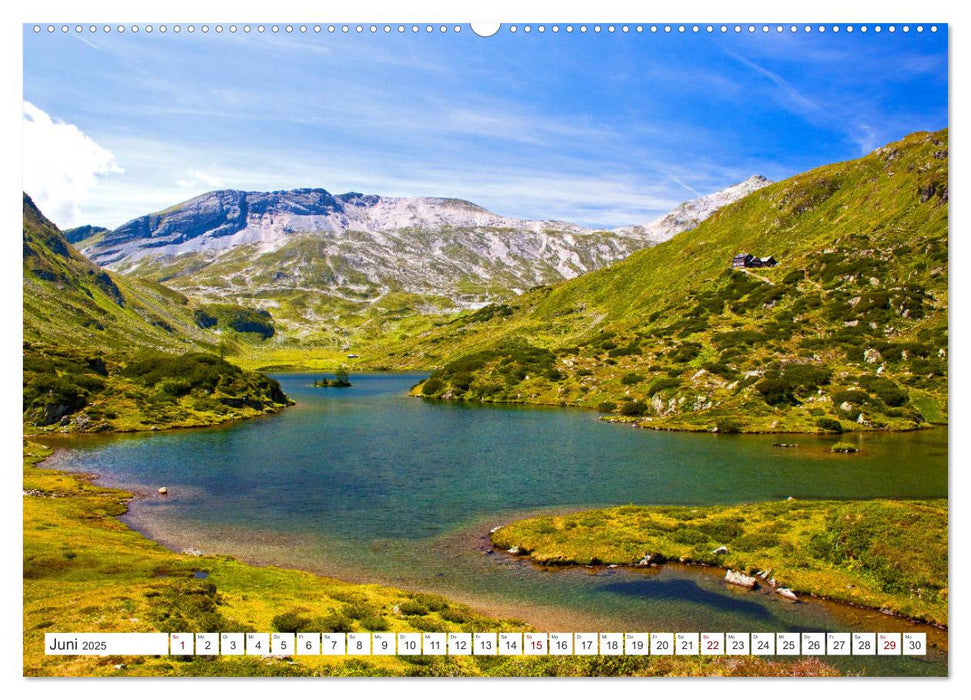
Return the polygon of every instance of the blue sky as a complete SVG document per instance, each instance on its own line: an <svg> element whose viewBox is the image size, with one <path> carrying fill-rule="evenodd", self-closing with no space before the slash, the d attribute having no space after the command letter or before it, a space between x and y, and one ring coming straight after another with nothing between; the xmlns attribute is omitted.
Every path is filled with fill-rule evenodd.
<svg viewBox="0 0 971 700"><path fill-rule="evenodd" d="M937 32L741 33L532 33L502 31L489 39L462 33L265 34L81 33L36 34L24 27L25 188L60 226L90 223L111 227L218 187L260 190L310 187L400 196L447 196L468 199L501 214L609 227L646 222L683 201L727 186L756 173L778 180L825 163L853 158L914 131L947 127L947 28Z"/></svg>

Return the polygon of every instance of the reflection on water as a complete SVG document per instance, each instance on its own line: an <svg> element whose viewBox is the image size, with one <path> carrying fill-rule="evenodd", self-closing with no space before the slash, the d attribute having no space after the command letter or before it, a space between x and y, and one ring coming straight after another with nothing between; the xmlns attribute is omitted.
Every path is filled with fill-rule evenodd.
<svg viewBox="0 0 971 700"><path fill-rule="evenodd" d="M694 579L683 578L667 581L653 581L647 579L607 583L599 586L599 590L608 593L634 597L646 603L661 601L676 601L700 605L715 611L728 611L739 614L751 620L771 620L775 618L766 608L761 605L721 591L715 592L705 589Z"/></svg>
<svg viewBox="0 0 971 700"><path fill-rule="evenodd" d="M377 375L355 377L350 389L314 389L311 375L283 375L280 382L298 405L278 415L223 428L128 436L94 436L61 441L50 466L98 473L106 482L149 494L133 504L127 521L146 534L177 549L188 546L237 555L250 561L300 567L354 581L373 581L442 592L485 608L552 628L566 620L595 629L766 630L888 629L886 617L860 618L821 604L790 605L775 596L730 592L717 576L670 566L651 573L625 570L547 572L504 555L486 555L488 528L523 514L622 504L723 504L788 498L930 498L947 496L947 431L852 435L862 448L859 455L833 455L828 450L835 437L798 436L798 448L776 449L777 436L726 436L635 430L598 421L596 414L580 410L475 406L417 400L404 395L419 376ZM866 668L886 673L941 673L943 664L877 660ZM167 498L155 494L161 484L170 490Z"/></svg>

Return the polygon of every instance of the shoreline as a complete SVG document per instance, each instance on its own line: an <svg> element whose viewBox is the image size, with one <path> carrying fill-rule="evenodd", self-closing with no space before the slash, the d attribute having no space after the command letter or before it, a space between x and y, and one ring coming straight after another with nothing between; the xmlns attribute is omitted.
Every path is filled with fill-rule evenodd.
<svg viewBox="0 0 971 700"><path fill-rule="evenodd" d="M211 428L228 427L233 424L277 416L297 404L291 400L289 404L266 410L256 415L228 417L218 422L204 422L187 424L155 426L143 429L118 429L91 431L61 431L39 432L23 432L22 439L27 440L42 441L46 439L70 439L87 436L100 436L152 434L182 430L190 431Z"/></svg>
<svg viewBox="0 0 971 700"><path fill-rule="evenodd" d="M219 585L219 590L236 598L239 594L237 577L243 575L248 578L253 576L276 580L310 581L306 585L319 587L323 595L334 598L335 594L328 592L336 586L341 590L363 591L352 595L368 595L378 599L403 596L407 600L425 595L441 598L467 610L482 621L484 629L543 629L510 611L511 606L502 602L435 591L423 594L421 586L402 586L390 581L376 580L372 577L362 581L347 581L337 575L268 562L264 563L250 563L247 559L219 552L208 552L198 557L173 550L125 522L125 515L129 513L131 503L143 497L139 493L126 489L98 484L105 490L93 495L100 497L108 497L119 505L120 511L106 514L107 520L129 532L129 537L137 539L141 546L162 548L167 556L181 561L178 567L212 572L209 577ZM82 483L93 484L102 476L94 472L77 472L42 466L57 452L57 448L44 448L51 452L31 466L49 475L63 475ZM696 670L690 661L670 669L661 673L682 677L696 675L720 675L724 672L715 659L710 671L702 671L709 667L704 664ZM345 671L342 665L327 665L326 658L321 666L315 659L298 675L317 675L315 669L323 670L325 675L344 675ZM783 660L773 661L755 675L779 675L794 662L798 668L806 657L801 657L790 661ZM490 537L481 525L474 528L463 528L462 532L453 533L452 537L466 539L474 536L486 547L490 547ZM222 675L239 676L261 675L233 661L221 662L227 665ZM31 666L29 675L53 675L49 672L60 668L55 660L49 665ZM935 658L943 652L945 667L948 651L946 631L936 633L943 634L943 643L930 643L930 649L936 649ZM393 630L400 624L410 625L411 618L402 618L394 611L386 612L391 617ZM551 620L560 618L556 611L543 609L539 617ZM828 604L839 609L843 605L838 601L819 599L816 604ZM70 493L58 494L48 490L40 495L51 497L62 495L69 498L79 495ZM92 669L83 672L69 671L70 675L103 675ZM866 621L859 619L854 620L840 616L848 624L865 625ZM278 602L270 605L273 612L281 612L294 604L282 608ZM476 673L458 672L459 676L476 675L491 675L479 669ZM128 675L124 669L108 675ZM700 573L701 567L684 567L694 569L695 574ZM521 675L520 671L510 671L508 675ZM405 663L394 658L388 663ZM554 631L561 625L547 625ZM394 670L391 675L401 675L400 671ZM866 613L873 610L860 606ZM282 667L281 674L286 675L286 670ZM25 461L25 468L32 465ZM345 600L339 594L337 600ZM25 657L25 673L28 667ZM50 669L46 674L42 668ZM849 610L854 606L844 606ZM62 675L55 671L54 675Z"/></svg>
<svg viewBox="0 0 971 700"><path fill-rule="evenodd" d="M622 563L606 564L587 564L572 560L545 562L535 560L530 553L513 554L492 542L491 532L481 530L476 526L454 532L448 537L468 541L477 540L485 544L490 551L545 571L557 571L571 569L585 569L595 571L605 571L618 568L635 571L669 566L680 567L692 572L723 571L728 568L688 559L667 561L646 566ZM441 593L432 589L410 586L380 577L346 578L340 572L271 561L215 551L206 551L203 556L230 557L248 565L260 568L280 568L312 574L351 585L377 585L394 588L406 586L406 590L444 595L470 606L482 614L492 616L505 616L503 603L459 594ZM823 601L838 608L842 607L880 614L916 625L926 626L947 634L950 628L945 624L915 617L894 610L875 607L832 596L794 589L794 593L811 601ZM111 517L147 540L164 548L175 555L186 556L186 550L195 549L193 545L180 546L164 537L159 538L132 523L127 517L131 512L128 504L152 498L152 494L110 484L97 484L105 488L123 491L128 497L123 499L125 511ZM56 447L52 453L36 464L40 468L57 474L66 474L95 485L104 476L94 472L75 472L45 465L56 453ZM559 514L568 515L580 512L569 508L557 508L550 510L525 510L515 520ZM773 594L775 587L760 582L759 588ZM495 522L494 518L481 517L481 521ZM846 499L864 502L871 499ZM808 601L800 600L794 604L801 604Z"/></svg>
<svg viewBox="0 0 971 700"><path fill-rule="evenodd" d="M819 437L831 436L837 439L841 436L905 433L919 432L949 426L948 422L939 423L927 422L912 427L891 429L873 428L863 426L838 433L819 430L812 431L790 430L751 430L744 427L733 433L721 433L716 429L700 427L681 427L666 425L652 425L642 417L628 417L605 414L594 406L588 406L564 403L552 403L517 401L473 401L464 399L427 396L415 392L413 387L406 396L412 398L449 404L463 404L472 406L517 407L580 410L600 414L598 420L605 423L623 425L638 429L697 434L728 435L803 435Z"/></svg>
<svg viewBox="0 0 971 700"><path fill-rule="evenodd" d="M581 568L595 571L616 569L635 570L649 570L653 568L659 569L667 566L680 567L691 570L713 570L724 571L730 568L687 559L640 566L632 564L584 564L576 561L564 560L553 563L540 562L533 559L530 553L514 554L493 543L491 551L515 559L523 560L540 570L553 571ZM841 606L880 614L918 625L928 626L946 633L950 630L948 625L911 616L893 610L880 608L821 594L789 588L794 594L818 601L825 601L835 606ZM758 588L774 594L777 588L765 582L760 582ZM800 604L806 602L800 599L791 603ZM740 591L745 589L736 586Z"/></svg>

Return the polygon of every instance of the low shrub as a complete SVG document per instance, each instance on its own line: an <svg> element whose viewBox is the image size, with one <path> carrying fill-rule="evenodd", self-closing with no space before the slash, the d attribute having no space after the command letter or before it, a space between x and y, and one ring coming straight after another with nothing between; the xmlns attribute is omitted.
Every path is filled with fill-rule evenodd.
<svg viewBox="0 0 971 700"><path fill-rule="evenodd" d="M821 429L828 432L839 433L843 432L842 424L836 419L828 417L817 418L816 425Z"/></svg>
<svg viewBox="0 0 971 700"><path fill-rule="evenodd" d="M620 407L619 411L621 415L628 416L639 416L644 415L647 411L647 405L645 402L638 400L634 400L630 401L625 401Z"/></svg>

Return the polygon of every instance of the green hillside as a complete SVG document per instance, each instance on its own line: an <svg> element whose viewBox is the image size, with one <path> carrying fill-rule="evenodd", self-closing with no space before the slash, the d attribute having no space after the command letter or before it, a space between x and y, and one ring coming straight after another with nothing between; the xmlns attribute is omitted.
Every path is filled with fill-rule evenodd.
<svg viewBox="0 0 971 700"><path fill-rule="evenodd" d="M274 411L288 403L275 380L241 370L209 352L225 347L226 339L201 327L196 318L200 312L186 297L162 285L104 271L79 254L24 193L23 206L23 301L24 423L26 431L75 431L136 430L205 425Z"/></svg>
<svg viewBox="0 0 971 700"><path fill-rule="evenodd" d="M490 306L462 316L399 344L374 361L392 367L439 367L414 393L437 398L586 406L648 426L676 429L735 431L841 431L863 429L909 429L947 419L948 134L944 132L916 133L860 159L822 167L764 188L717 212L697 228L612 266L556 286L535 289L507 304ZM774 257L781 264L772 268L733 270L730 263L737 252Z"/></svg>

